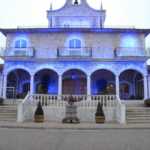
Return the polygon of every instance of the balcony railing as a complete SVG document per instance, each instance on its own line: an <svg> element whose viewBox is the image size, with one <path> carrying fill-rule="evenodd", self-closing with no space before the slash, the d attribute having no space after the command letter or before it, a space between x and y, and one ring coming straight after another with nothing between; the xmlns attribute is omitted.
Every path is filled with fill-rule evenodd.
<svg viewBox="0 0 150 150"><path fill-rule="evenodd" d="M115 49L115 56L118 57L141 57L144 56L142 57L147 56L145 49L141 47L142 48L138 47L119 47Z"/></svg>
<svg viewBox="0 0 150 150"><path fill-rule="evenodd" d="M34 55L34 48L30 47L24 48L14 48L10 47L12 48L6 48L6 49L1 51L0 55L2 56L0 57L33 57Z"/></svg>
<svg viewBox="0 0 150 150"><path fill-rule="evenodd" d="M61 47L57 49L57 56L60 57L92 57L92 48L88 47L75 48Z"/></svg>
<svg viewBox="0 0 150 150"><path fill-rule="evenodd" d="M116 48L110 47L112 48L104 47L91 47L71 48L67 47L51 48L33 48L29 47L27 48L0 48L0 57L3 58L30 58L34 57L34 59L48 59L67 58L80 58L101 59L113 59L116 57L150 57L150 50L146 50L143 48L135 48L119 47L115 49Z"/></svg>

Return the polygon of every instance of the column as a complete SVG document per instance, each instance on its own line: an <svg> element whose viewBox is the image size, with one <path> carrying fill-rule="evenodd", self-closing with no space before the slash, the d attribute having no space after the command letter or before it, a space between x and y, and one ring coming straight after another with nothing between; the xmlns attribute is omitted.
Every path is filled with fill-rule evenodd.
<svg viewBox="0 0 150 150"><path fill-rule="evenodd" d="M34 94L34 75L31 75L30 84L30 93L31 95Z"/></svg>
<svg viewBox="0 0 150 150"><path fill-rule="evenodd" d="M59 75L58 82L58 93L59 99L61 97L62 93L62 77L63 76Z"/></svg>
<svg viewBox="0 0 150 150"><path fill-rule="evenodd" d="M150 75L148 75L148 98L150 98Z"/></svg>
<svg viewBox="0 0 150 150"><path fill-rule="evenodd" d="M3 85L2 89L3 93L3 98L6 99L7 89L7 75L4 75L3 78Z"/></svg>
<svg viewBox="0 0 150 150"><path fill-rule="evenodd" d="M87 97L88 95L87 100L91 100L91 80L90 76L87 76Z"/></svg>
<svg viewBox="0 0 150 150"><path fill-rule="evenodd" d="M116 75L116 96L120 98L120 94L119 81L119 77L120 76Z"/></svg>
<svg viewBox="0 0 150 150"><path fill-rule="evenodd" d="M148 83L147 76L144 76L144 99L147 99L148 97Z"/></svg>

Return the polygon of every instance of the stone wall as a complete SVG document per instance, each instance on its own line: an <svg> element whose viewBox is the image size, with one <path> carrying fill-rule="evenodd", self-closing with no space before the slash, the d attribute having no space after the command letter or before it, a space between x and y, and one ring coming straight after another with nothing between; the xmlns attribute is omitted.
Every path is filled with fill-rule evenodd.
<svg viewBox="0 0 150 150"><path fill-rule="evenodd" d="M45 121L52 122L50 121L55 122L61 122L62 120L65 116L65 107L53 107L49 106L47 107L43 107L44 113ZM96 107L92 107L86 108L82 107L78 107L77 110L78 114L77 115L80 120L80 122L84 122L93 123L95 122L95 117ZM107 108L105 107L103 108L105 116L105 120L106 124L108 122L116 122L116 109L112 107L113 108L107 107ZM30 106L29 105L28 112L25 117L24 121L33 121L34 119L34 114L36 107Z"/></svg>
<svg viewBox="0 0 150 150"><path fill-rule="evenodd" d="M63 33L59 32L60 33L55 32L57 33L33 33L25 34L21 35L21 34L17 36L16 34L9 34L7 37L7 47L14 47L14 43L16 39L23 38L27 40L28 41L28 45L29 47L33 47L36 49L42 49L55 50L59 47L68 47L69 45L68 43L70 39L76 38L81 40L83 48L84 47L91 47L95 48L99 47L104 48L110 48L114 49L117 47L140 47L144 47L145 41L144 43L145 39L144 34L135 34L129 33L131 34L125 33L98 33L94 32L90 33L81 33L83 32L77 33L73 33L67 32ZM136 45L135 46L130 44L131 45L127 45L127 43L131 43Z"/></svg>

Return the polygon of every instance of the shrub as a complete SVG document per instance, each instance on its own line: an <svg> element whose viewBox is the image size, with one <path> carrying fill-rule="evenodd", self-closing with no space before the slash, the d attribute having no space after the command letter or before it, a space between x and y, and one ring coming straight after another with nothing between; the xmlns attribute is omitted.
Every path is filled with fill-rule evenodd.
<svg viewBox="0 0 150 150"><path fill-rule="evenodd" d="M144 102L144 104L146 107L150 107L150 99L146 99Z"/></svg>
<svg viewBox="0 0 150 150"><path fill-rule="evenodd" d="M0 98L0 105L3 105L4 104L4 100L1 96Z"/></svg>
<svg viewBox="0 0 150 150"><path fill-rule="evenodd" d="M35 115L44 115L44 112L42 108L41 102L39 100L37 107L36 112L35 110Z"/></svg>
<svg viewBox="0 0 150 150"><path fill-rule="evenodd" d="M39 101L35 112L34 117L35 122L44 122L44 112L42 108L41 102Z"/></svg>
<svg viewBox="0 0 150 150"><path fill-rule="evenodd" d="M101 106L100 102L98 102L97 109L95 115L96 116L104 116L104 111L103 113L102 104Z"/></svg>

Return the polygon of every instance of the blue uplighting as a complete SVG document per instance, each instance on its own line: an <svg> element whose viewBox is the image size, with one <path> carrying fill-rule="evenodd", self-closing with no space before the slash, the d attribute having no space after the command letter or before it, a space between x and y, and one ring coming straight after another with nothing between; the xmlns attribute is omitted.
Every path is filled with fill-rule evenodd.
<svg viewBox="0 0 150 150"><path fill-rule="evenodd" d="M122 36L120 46L123 47L138 47L139 45L139 44L136 34L126 34Z"/></svg>

